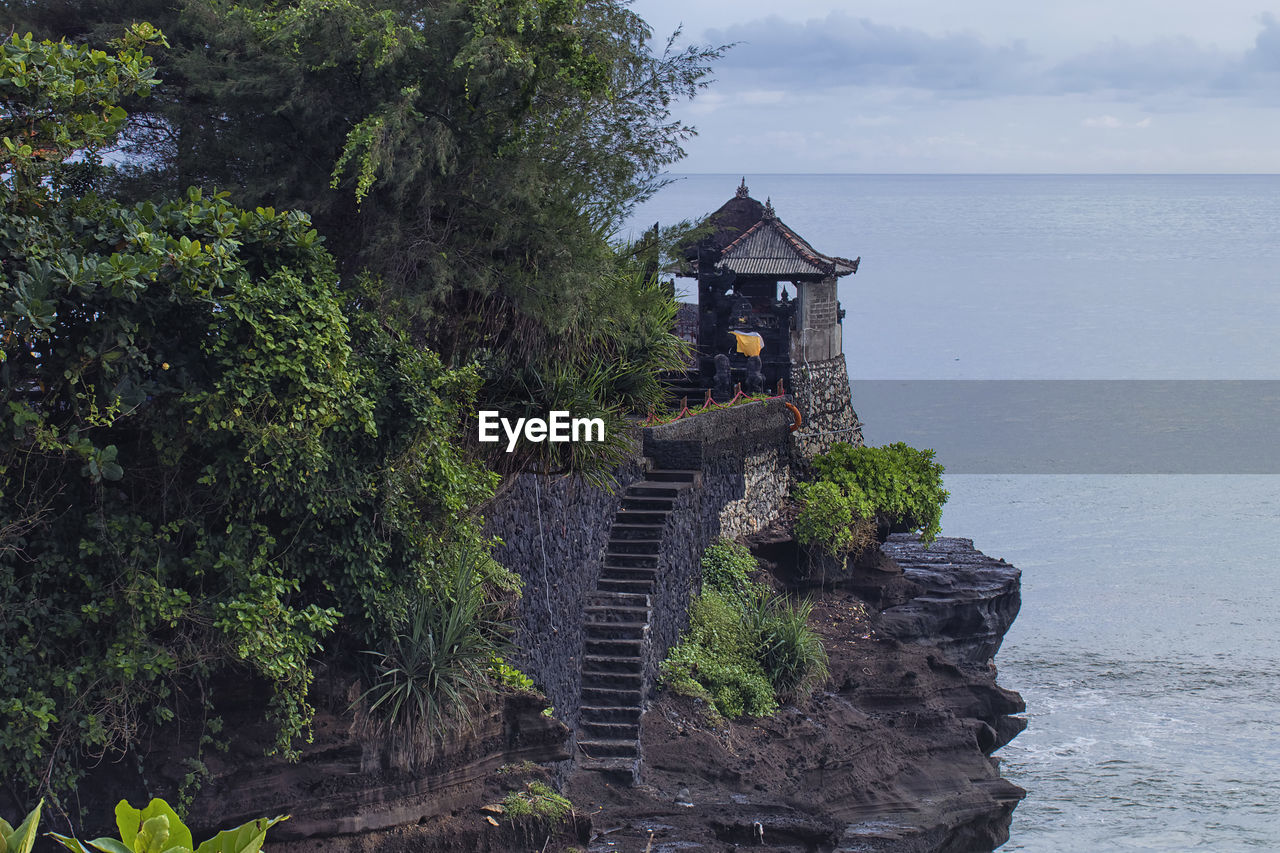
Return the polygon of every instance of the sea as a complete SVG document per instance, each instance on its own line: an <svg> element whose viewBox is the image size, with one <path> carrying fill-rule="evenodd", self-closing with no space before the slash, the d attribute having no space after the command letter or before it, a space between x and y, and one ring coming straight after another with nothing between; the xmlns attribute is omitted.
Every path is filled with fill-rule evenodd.
<svg viewBox="0 0 1280 853"><path fill-rule="evenodd" d="M698 219L730 198L741 181L819 252L862 259L857 274L840 280L844 343L855 406L871 445L899 441L936 449L947 471L943 534L971 538L979 549L1023 569L1023 608L996 658L1000 683L1026 698L1028 729L998 754L1004 774L1029 792L1016 811L1006 851L1280 851L1280 351L1280 175L680 175L636 211L629 229Z"/></svg>

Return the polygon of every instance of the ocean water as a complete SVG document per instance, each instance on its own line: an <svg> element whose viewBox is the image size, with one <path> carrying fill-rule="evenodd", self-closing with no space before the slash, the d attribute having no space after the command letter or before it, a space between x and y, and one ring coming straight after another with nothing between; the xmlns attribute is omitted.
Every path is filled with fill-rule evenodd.
<svg viewBox="0 0 1280 853"><path fill-rule="evenodd" d="M1184 850L1280 850L1280 476L1230 472L1275 469L1266 465L1198 468L1195 474L1126 473L1127 451L1092 455L1112 462L1073 471L1069 455L1048 473L1029 474L990 455L978 473L949 474L943 534L972 538L979 548L1023 568L1023 609L997 658L1001 683L1024 694L1029 729L999 753L1007 776L1030 792L1015 814L1008 851ZM910 438L953 448L1000 433L982 422L998 414L973 406L911 408L898 405L883 380L1096 380L1105 402L1116 380L1280 380L1280 176L1042 176L746 175L753 196L771 198L779 216L822 252L863 258L859 273L841 281L846 349L856 407L872 444ZM640 226L700 217L730 198L742 175L701 175L682 178L644 206L632 220ZM1221 412L1201 405L1198 442L1219 442L1227 454L1275 457L1266 429L1238 449L1230 393ZM1177 430L1179 407L1165 405L1137 425L1132 441ZM1045 416L1042 394L1034 411L1015 413L1023 422ZM860 400L859 382L877 381L877 392ZM1101 403L1090 417L1107 420ZM1098 430L1096 441L1120 440Z"/></svg>

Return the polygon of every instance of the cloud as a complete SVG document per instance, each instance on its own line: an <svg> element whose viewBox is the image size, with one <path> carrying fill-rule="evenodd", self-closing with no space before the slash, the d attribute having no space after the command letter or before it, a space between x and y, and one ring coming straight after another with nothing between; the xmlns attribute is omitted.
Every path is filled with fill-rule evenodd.
<svg viewBox="0 0 1280 853"><path fill-rule="evenodd" d="M1255 40L1254 46L1245 54L1243 65L1247 70L1263 72L1280 72L1280 24L1271 13L1263 13L1258 19L1262 29Z"/></svg>
<svg viewBox="0 0 1280 853"><path fill-rule="evenodd" d="M916 28L884 25L839 11L801 23L773 16L706 32L706 38L715 43L737 43L719 67L721 86L789 93L793 97L845 88L890 88L949 99L1017 95L1103 95L1116 100L1146 100L1152 109L1174 109L1190 98L1242 97L1269 103L1280 100L1280 21L1268 13L1258 17L1260 29L1252 48L1233 52L1206 46L1187 36L1136 44L1116 39L1054 61L1034 53L1021 39L997 44L968 31L935 35Z"/></svg>
<svg viewBox="0 0 1280 853"><path fill-rule="evenodd" d="M738 43L723 62L722 80L732 70L734 78L806 87L829 88L852 85L899 86L960 94L1007 87L1033 59L1021 42L993 46L972 33L949 33L938 37L913 28L888 26L834 11L824 18L798 23L774 16L705 33L708 41Z"/></svg>
<svg viewBox="0 0 1280 853"><path fill-rule="evenodd" d="M1057 93L1126 93L1135 95L1179 91L1197 94L1208 94L1221 89L1239 64L1240 58L1217 50L1202 47L1189 38L1183 37L1136 45L1117 39L1072 57L1044 71L1043 80L1046 90Z"/></svg>
<svg viewBox="0 0 1280 853"><path fill-rule="evenodd" d="M1109 114L1105 115L1085 118L1081 122L1081 126L1088 128L1115 129L1133 128L1142 129L1150 127L1153 119L1147 117L1131 123L1127 123L1116 117Z"/></svg>

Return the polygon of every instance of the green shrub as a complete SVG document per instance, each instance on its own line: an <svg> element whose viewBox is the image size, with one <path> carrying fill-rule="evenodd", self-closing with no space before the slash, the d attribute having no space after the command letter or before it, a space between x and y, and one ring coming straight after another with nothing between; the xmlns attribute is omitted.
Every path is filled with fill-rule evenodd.
<svg viewBox="0 0 1280 853"><path fill-rule="evenodd" d="M923 542L929 544L939 534L942 507L950 495L942 487L943 466L934 461L934 450L916 450L901 442L879 447L854 447L846 443L836 443L829 452L815 457L813 467L819 481L838 486L850 511L859 518L878 521L897 531L918 531ZM817 519L812 517L810 522L817 527Z"/></svg>
<svg viewBox="0 0 1280 853"><path fill-rule="evenodd" d="M470 722L470 708L489 690L492 661L502 659L504 623L498 616L496 606L487 599L485 582L478 569L482 562L475 553L459 549L438 585L418 596L406 629L397 632L384 650L365 652L376 658L374 683L361 697L385 730L396 730L410 738L439 736L453 724Z"/></svg>
<svg viewBox="0 0 1280 853"><path fill-rule="evenodd" d="M800 511L795 522L794 532L797 541L805 545L818 545L835 556L846 554L852 550L854 543L852 527L854 515L849 502L838 485L826 481L809 483L799 483L794 490L794 495L800 505Z"/></svg>
<svg viewBox="0 0 1280 853"><path fill-rule="evenodd" d="M510 665L495 652L490 658L489 671L490 678L497 684L516 691L532 691L537 690L534 681L518 668Z"/></svg>
<svg viewBox="0 0 1280 853"><path fill-rule="evenodd" d="M721 716L732 719L746 714L761 716L772 714L776 709L772 688L757 658L757 643L744 620L741 598L708 589L694 599L691 607L690 626L682 642L671 650L661 667L665 683L675 692L708 701Z"/></svg>
<svg viewBox="0 0 1280 853"><path fill-rule="evenodd" d="M269 828L289 817L283 816L253 820L233 829L225 830L195 847L191 831L163 799L155 798L143 809L132 808L126 800L120 800L115 810L119 839L106 837L89 841L88 845L103 853L257 853L261 848ZM48 834L74 853L93 853L82 841L55 833Z"/></svg>
<svg viewBox="0 0 1280 853"><path fill-rule="evenodd" d="M726 593L740 593L748 587L750 575L757 569L756 560L746 547L726 539L722 539L706 549L701 562L703 587L717 590Z"/></svg>
<svg viewBox="0 0 1280 853"><path fill-rule="evenodd" d="M114 53L16 36L0 43L0 82L6 131L18 144L5 151L0 191L0 717L0 778L9 791L67 795L90 760L113 762L145 745L156 728L183 714L184 733L217 713L194 705L221 676L265 684L261 710L274 728L274 749L292 758L309 734L314 661L327 651L380 646L408 622L411 594L430 585L449 542L484 542L475 508L490 497L497 480L464 453L465 425L482 378L476 368L453 369L416 344L405 327L369 309L379 301L356 281L343 281L305 213L233 207L225 195L192 189L181 199L125 205L83 190L84 173L62 162L79 150L90 167L128 118L117 103L148 91L157 81L147 51L162 40L152 27L138 24Z"/></svg>
<svg viewBox="0 0 1280 853"><path fill-rule="evenodd" d="M503 800L504 815L513 822L525 821L539 823L549 826L562 822L573 812L572 802L541 781L530 781L523 790L513 791Z"/></svg>
<svg viewBox="0 0 1280 853"><path fill-rule="evenodd" d="M738 595L727 595L714 589L707 589L692 603L690 625L681 643L672 649L661 666L664 684L674 692L705 700L721 717L768 716L777 711L779 697L793 698L806 692L827 676L827 659L819 638L806 627L811 605L792 606L783 596L772 596L764 586L752 585Z"/></svg>
<svg viewBox="0 0 1280 853"><path fill-rule="evenodd" d="M806 694L829 676L828 658L820 638L807 625L812 609L812 602L806 600L794 605L781 597L756 596L752 601L749 619L753 622L762 667L778 697L789 699Z"/></svg>

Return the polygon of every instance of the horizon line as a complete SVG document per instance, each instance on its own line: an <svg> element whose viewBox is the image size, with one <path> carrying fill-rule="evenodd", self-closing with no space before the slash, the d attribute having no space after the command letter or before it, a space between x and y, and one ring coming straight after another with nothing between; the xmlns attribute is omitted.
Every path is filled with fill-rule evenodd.
<svg viewBox="0 0 1280 853"><path fill-rule="evenodd" d="M1280 172L958 172L895 172L891 171L875 172L844 172L834 171L796 172L784 171L778 172L706 171L666 172L667 177L719 176L786 176L790 177L847 176L962 177L1280 177Z"/></svg>

